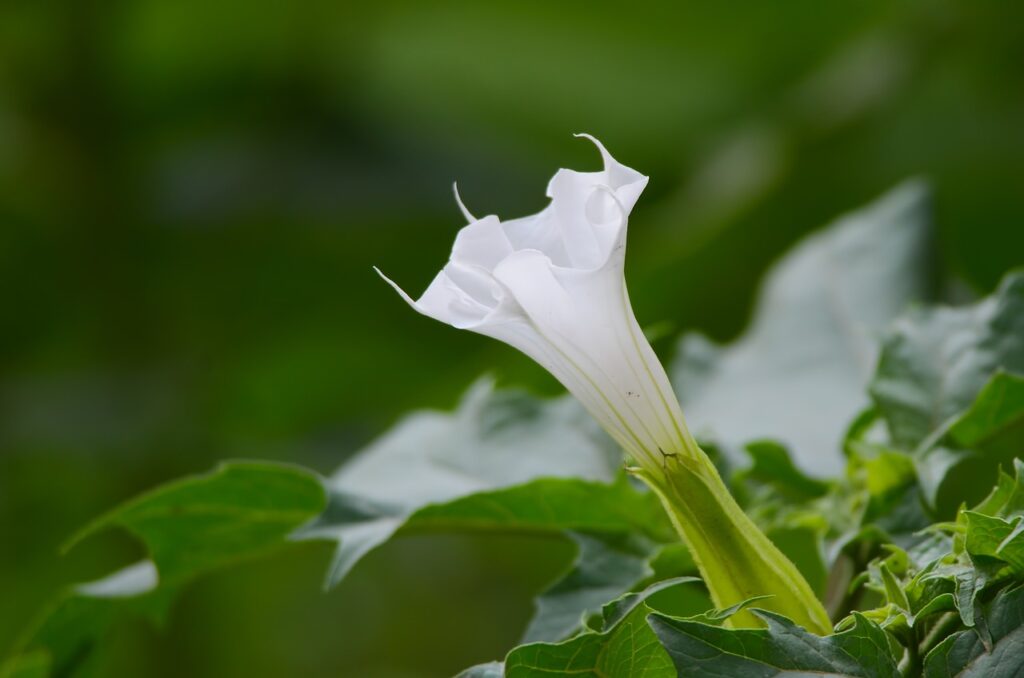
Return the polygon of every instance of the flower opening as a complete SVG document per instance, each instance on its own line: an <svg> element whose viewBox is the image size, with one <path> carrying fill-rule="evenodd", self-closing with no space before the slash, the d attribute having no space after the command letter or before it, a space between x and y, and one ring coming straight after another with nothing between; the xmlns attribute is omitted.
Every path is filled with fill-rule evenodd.
<svg viewBox="0 0 1024 678"><path fill-rule="evenodd" d="M455 192L457 203L469 223L458 232L450 258L419 299L413 299L391 280L377 271L418 312L453 326L490 336L521 350L552 373L585 407L637 462L650 469L661 465L664 455L699 455L663 367L642 332L631 307L624 277L625 247L629 215L649 178L615 161L601 143L589 135L580 135L594 142L603 159L603 170L594 173L560 169L547 186L548 206L535 215L504 221L493 215L475 219Z"/></svg>

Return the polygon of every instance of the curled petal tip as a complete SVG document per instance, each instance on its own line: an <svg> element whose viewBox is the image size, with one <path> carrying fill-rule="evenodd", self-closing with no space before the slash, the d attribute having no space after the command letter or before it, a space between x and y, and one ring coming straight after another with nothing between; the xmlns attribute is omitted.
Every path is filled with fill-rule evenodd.
<svg viewBox="0 0 1024 678"><path fill-rule="evenodd" d="M576 133L572 136L576 138L583 138L588 140L596 146L600 153L606 165L610 164L613 160L610 154L601 142L594 136L588 133Z"/></svg>
<svg viewBox="0 0 1024 678"><path fill-rule="evenodd" d="M456 201L461 212L466 220L471 223L477 220L468 210L462 200L458 189L457 182L453 182L453 190Z"/></svg>
<svg viewBox="0 0 1024 678"><path fill-rule="evenodd" d="M417 306L416 301L411 298L400 286L385 275L377 266L373 266L373 270L388 284L399 294L401 298L414 308Z"/></svg>

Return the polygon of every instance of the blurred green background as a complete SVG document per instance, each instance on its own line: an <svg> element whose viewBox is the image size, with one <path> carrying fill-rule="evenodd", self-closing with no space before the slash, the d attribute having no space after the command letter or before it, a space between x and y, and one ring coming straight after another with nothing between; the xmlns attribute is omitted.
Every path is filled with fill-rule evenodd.
<svg viewBox="0 0 1024 678"><path fill-rule="evenodd" d="M481 371L548 393L555 382L506 347L416 316L371 272L376 263L412 292L422 289L445 259L460 219L449 189L454 178L473 212L517 216L541 209L546 182L557 167L597 168L597 153L570 133L593 132L622 161L653 177L633 216L627 274L640 321L672 330L699 329L722 341L742 330L760 274L797 238L914 174L929 177L935 189L938 251L948 289L988 291L1005 269L1024 262L1024 6L998 2L715 3L243 2L236 0L8 0L0 5L0 254L5 307L0 354L0 653L61 585L106 574L140 555L129 539L112 534L59 557L59 545L87 520L152 485L238 457L296 461L327 473L411 407L448 407ZM441 676L505 654L530 616L530 597L564 566L572 550L560 541L454 537L404 538L369 557L332 593L319 590L329 547L310 543L195 583L174 609L166 630L125 624L110 649L110 676Z"/></svg>

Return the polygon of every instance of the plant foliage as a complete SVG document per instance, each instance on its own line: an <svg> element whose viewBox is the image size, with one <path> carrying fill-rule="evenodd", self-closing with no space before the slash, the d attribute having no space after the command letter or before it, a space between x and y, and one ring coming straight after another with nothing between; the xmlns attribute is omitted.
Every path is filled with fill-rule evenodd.
<svg viewBox="0 0 1024 678"><path fill-rule="evenodd" d="M178 592L197 576L298 540L330 540L336 545L325 583L336 585L371 549L406 534L444 531L517 532L558 536L574 543L578 556L540 596L518 647L461 675L478 678L570 675L603 677L835 675L861 678L975 676L1007 678L1024 674L1024 424L1024 272L1010 272L993 295L965 307L906 305L924 301L928 286L922 250L929 236L926 191L910 183L805 242L770 272L752 328L736 345L720 349L687 338L674 370L685 405L741 504L820 592L836 624L834 634L817 637L777 614L760 611L756 599L727 610L712 610L691 561L656 499L624 473L618 451L570 398L542 399L479 382L452 413L415 412L327 477L295 467L255 462L227 463L211 473L163 486L114 510L83 530L72 545L102 529L125 529L142 543L147 557L97 582L70 587L26 630L0 676L93 676L95 650L109 640L113 621L131 615L160 622ZM745 607L765 621L765 629L732 628L729 618Z"/></svg>

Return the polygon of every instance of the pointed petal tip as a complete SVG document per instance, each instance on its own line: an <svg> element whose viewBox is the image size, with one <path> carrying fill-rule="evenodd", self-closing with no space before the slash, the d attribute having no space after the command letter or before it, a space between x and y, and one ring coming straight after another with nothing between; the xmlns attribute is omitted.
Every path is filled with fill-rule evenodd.
<svg viewBox="0 0 1024 678"><path fill-rule="evenodd" d="M467 208L461 198L457 185L457 181L453 181L453 190L456 202L461 212L469 224L477 220Z"/></svg>
<svg viewBox="0 0 1024 678"><path fill-rule="evenodd" d="M417 303L396 283L385 275L378 267L374 265L373 270L388 284L397 292L404 301L414 308L417 308Z"/></svg>
<svg viewBox="0 0 1024 678"><path fill-rule="evenodd" d="M603 155L607 155L608 153L604 146L597 138L590 134L581 132L579 133L573 133L574 138L581 138L586 139L593 143Z"/></svg>

